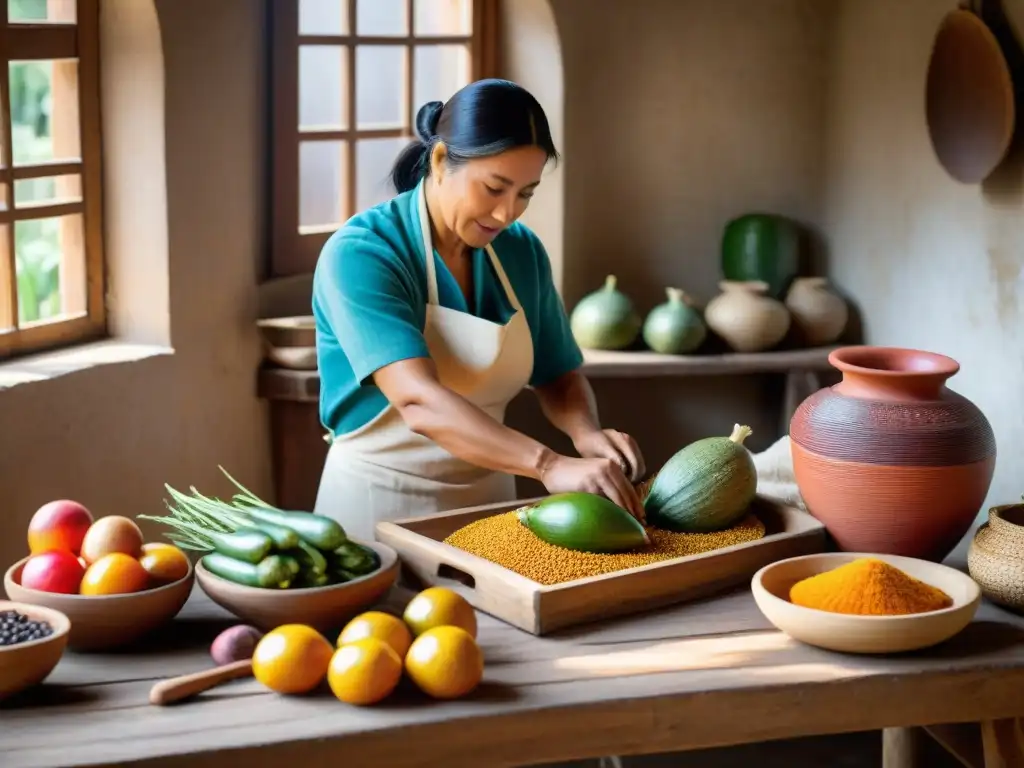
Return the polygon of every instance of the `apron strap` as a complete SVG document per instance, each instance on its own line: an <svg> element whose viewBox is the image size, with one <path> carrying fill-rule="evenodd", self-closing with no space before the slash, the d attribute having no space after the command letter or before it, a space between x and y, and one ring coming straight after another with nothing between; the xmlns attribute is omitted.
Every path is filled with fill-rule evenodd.
<svg viewBox="0 0 1024 768"><path fill-rule="evenodd" d="M419 219L427 280L428 304L437 305L439 304L434 251L430 231L430 222L426 204L425 189L425 182L421 180L418 198Z"/></svg>
<svg viewBox="0 0 1024 768"><path fill-rule="evenodd" d="M505 291L508 300L515 311L520 312L522 308L499 259L492 245L487 243L486 250L490 258L491 263Z"/></svg>

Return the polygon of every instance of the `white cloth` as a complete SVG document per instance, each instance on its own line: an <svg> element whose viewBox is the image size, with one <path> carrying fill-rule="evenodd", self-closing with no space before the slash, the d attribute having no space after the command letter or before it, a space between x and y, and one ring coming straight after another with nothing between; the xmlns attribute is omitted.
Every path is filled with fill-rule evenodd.
<svg viewBox="0 0 1024 768"><path fill-rule="evenodd" d="M475 466L458 458L428 438L412 432L397 409L389 404L376 418L352 432L333 437L323 471L314 511L337 520L352 538L374 540L376 523L472 506L508 501L516 498L515 477ZM534 357L532 339L522 307L492 246L486 248L492 266L515 313L504 326L439 304L434 251L423 183L417 196L426 270L428 299L424 335L431 358L437 367L440 382L503 424L508 403L527 385L532 372Z"/></svg>

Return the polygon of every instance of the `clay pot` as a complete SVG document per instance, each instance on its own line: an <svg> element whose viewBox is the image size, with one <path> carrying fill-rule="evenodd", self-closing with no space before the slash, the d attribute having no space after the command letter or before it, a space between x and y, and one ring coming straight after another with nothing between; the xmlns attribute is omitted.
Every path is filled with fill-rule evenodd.
<svg viewBox="0 0 1024 768"><path fill-rule="evenodd" d="M969 573L980 586L985 596L993 602L1024 614L1024 503L993 507L989 510L988 522L979 527L969 547L967 560Z"/></svg>
<svg viewBox="0 0 1024 768"><path fill-rule="evenodd" d="M785 337L790 325L790 315L783 303L768 296L769 285L762 281L723 281L718 284L722 292L708 303L704 315L705 323L736 352L760 352L774 347Z"/></svg>
<svg viewBox="0 0 1024 768"><path fill-rule="evenodd" d="M840 337L848 322L849 310L845 300L829 289L827 279L823 277L801 277L795 279L786 296L785 304L791 315L794 330L801 343L807 346L819 346L832 343Z"/></svg>
<svg viewBox="0 0 1024 768"><path fill-rule="evenodd" d="M822 521L840 549L917 557L937 561L945 558L967 532L984 501L992 479L996 452L994 436L987 418L971 401L946 387L946 381L960 369L950 357L917 350L853 345L832 351L828 361L844 375L841 383L818 391L799 406L790 423L790 441L796 481L809 512Z"/></svg>

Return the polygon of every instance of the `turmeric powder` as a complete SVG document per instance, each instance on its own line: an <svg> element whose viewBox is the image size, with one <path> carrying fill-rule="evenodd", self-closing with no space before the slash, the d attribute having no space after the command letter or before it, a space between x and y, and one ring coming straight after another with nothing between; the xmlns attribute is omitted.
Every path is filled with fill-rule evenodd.
<svg viewBox="0 0 1024 768"><path fill-rule="evenodd" d="M946 593L913 577L888 563L876 558L860 558L834 569L803 579L790 588L790 602L804 607L838 613L866 615L899 615L921 613L950 607L953 601Z"/></svg>

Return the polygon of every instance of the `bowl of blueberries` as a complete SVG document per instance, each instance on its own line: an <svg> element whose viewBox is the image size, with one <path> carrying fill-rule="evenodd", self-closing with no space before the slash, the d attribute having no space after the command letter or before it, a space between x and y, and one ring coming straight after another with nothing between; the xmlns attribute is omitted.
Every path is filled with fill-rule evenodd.
<svg viewBox="0 0 1024 768"><path fill-rule="evenodd" d="M0 700L13 696L44 681L58 664L66 647L71 623L66 615L53 609L23 603L0 600Z"/></svg>

